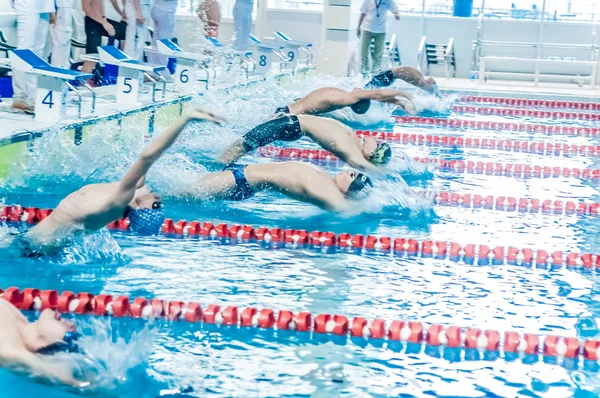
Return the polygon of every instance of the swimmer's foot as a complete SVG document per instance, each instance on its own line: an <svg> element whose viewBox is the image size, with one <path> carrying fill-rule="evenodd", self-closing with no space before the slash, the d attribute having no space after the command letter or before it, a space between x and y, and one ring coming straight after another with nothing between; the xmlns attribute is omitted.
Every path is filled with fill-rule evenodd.
<svg viewBox="0 0 600 398"><path fill-rule="evenodd" d="M15 112L22 112L28 114L34 114L34 107L30 105L24 101L20 100L14 100L11 106L11 110Z"/></svg>

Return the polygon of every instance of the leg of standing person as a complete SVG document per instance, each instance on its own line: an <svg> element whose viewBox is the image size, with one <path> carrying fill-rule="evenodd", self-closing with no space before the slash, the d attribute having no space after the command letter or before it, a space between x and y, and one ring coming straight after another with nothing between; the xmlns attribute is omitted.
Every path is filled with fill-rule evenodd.
<svg viewBox="0 0 600 398"><path fill-rule="evenodd" d="M17 12L16 16L17 22L17 48L34 50L36 41L37 27L41 14L35 13ZM13 107L16 109L33 112L33 102L28 104L28 94L27 92L30 80L35 85L36 76L20 71L13 71L13 75L12 80L14 93L13 98Z"/></svg>
<svg viewBox="0 0 600 398"><path fill-rule="evenodd" d="M248 49L249 36L251 31L252 19L252 4L244 4L240 5L236 4L233 11L234 15L234 19L236 35L236 40L235 45L237 50L244 51Z"/></svg>
<svg viewBox="0 0 600 398"><path fill-rule="evenodd" d="M369 73L369 63L370 47L372 40L372 36L371 32L363 30L362 32L361 51L361 73L366 77Z"/></svg>
<svg viewBox="0 0 600 398"><path fill-rule="evenodd" d="M144 52L143 50L149 40L149 32L148 28L151 15L151 11L152 5L150 2L145 4L141 4L140 8L145 21L143 24L136 24L136 40L134 50L134 55L132 58L136 60L141 61L143 57Z"/></svg>
<svg viewBox="0 0 600 398"><path fill-rule="evenodd" d="M156 0L151 13L152 18L154 22L154 33L152 36L152 47L156 49L156 41L163 39L170 39L173 37L175 22L175 15L177 2L172 0ZM156 53L148 53L148 61L155 64L166 65L168 61L168 57L164 55Z"/></svg>
<svg viewBox="0 0 600 398"><path fill-rule="evenodd" d="M127 3L125 5L125 12L127 19L126 34L124 50L123 50L129 57L133 58L136 40L137 26L137 13L134 5L132 0L127 0Z"/></svg>
<svg viewBox="0 0 600 398"><path fill-rule="evenodd" d="M58 7L56 15L56 21L52 28L51 32L53 41L53 48L51 58L51 65L64 68L70 68L71 37L73 33L72 16L72 8L66 7Z"/></svg>
<svg viewBox="0 0 600 398"><path fill-rule="evenodd" d="M372 58L373 60L373 66L372 70L373 74L379 73L381 70L381 66L385 41L386 33L377 33L372 35L374 36L373 40L374 42Z"/></svg>

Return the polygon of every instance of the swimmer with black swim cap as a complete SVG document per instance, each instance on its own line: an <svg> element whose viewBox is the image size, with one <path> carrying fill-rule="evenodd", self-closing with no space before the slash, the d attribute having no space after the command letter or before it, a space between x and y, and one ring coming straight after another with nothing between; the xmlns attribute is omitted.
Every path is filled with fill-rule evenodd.
<svg viewBox="0 0 600 398"><path fill-rule="evenodd" d="M381 173L381 167L389 162L392 156L391 147L386 142L377 140L373 137L365 137L359 138L355 132L344 124L332 119L315 116L301 115L288 115L271 120L258 126L233 143L219 158L219 162L225 165L233 163L246 153L269 144L275 141L294 141L306 136L326 150L332 153L353 167L361 171L371 173Z"/></svg>
<svg viewBox="0 0 600 398"><path fill-rule="evenodd" d="M36 321L30 323L20 311L7 301L0 299L0 364L5 367L29 372L34 376L42 377L68 385L81 388L88 386L89 382L76 380L73 375L75 369L69 368L64 361L58 362L52 359L52 355L58 352L73 352L78 350L74 341L77 336L74 324L63 319L59 313L50 309L43 310Z"/></svg>
<svg viewBox="0 0 600 398"><path fill-rule="evenodd" d="M376 90L366 90L355 88L351 93L337 88L329 87L325 87L313 91L304 97L296 100L288 106L278 108L275 112L276 117L287 114L292 115L317 115L335 111L349 106L355 114L364 114L370 109L371 101L393 104L403 109L408 114L415 114L416 110L410 95L400 91L386 89Z"/></svg>
<svg viewBox="0 0 600 398"><path fill-rule="evenodd" d="M36 257L48 254L54 254L71 242L73 237L84 232L98 230L110 223L123 217L129 217L132 229L141 234L157 234L164 221L165 217L160 196L150 190L145 184L145 177L150 168L175 141L189 121L206 121L221 122L221 118L210 112L197 109L183 117L151 142L121 180L117 182L87 185L72 193L62 200L50 215L26 232L14 237L12 243L19 247L23 256Z"/></svg>
<svg viewBox="0 0 600 398"><path fill-rule="evenodd" d="M372 184L369 177L355 170L351 170L336 174L333 178L325 171L315 166L301 162L276 162L270 163L243 165L230 164L223 171L211 173L204 176L195 184L191 185L187 194L201 200L211 201L222 200L240 201L249 199L258 191L275 191L297 200L314 204L320 208L334 212L349 212L356 211L354 201L365 196Z"/></svg>

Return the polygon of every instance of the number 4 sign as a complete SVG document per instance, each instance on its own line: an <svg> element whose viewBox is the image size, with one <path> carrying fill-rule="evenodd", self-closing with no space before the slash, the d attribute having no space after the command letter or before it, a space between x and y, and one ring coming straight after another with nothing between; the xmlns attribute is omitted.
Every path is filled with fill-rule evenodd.
<svg viewBox="0 0 600 398"><path fill-rule="evenodd" d="M57 123L64 117L66 90L67 92L67 87L64 81L58 78L45 76L38 76L38 87L36 92L35 109L35 120L39 122L50 123Z"/></svg>

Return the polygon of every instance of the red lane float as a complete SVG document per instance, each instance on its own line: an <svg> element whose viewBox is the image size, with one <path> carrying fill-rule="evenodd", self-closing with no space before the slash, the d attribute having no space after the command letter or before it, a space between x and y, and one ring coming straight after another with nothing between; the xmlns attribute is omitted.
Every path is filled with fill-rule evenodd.
<svg viewBox="0 0 600 398"><path fill-rule="evenodd" d="M362 317L349 318L342 315L318 314L314 315L308 312L295 313L285 310L276 312L269 308L259 309L250 306L242 310L235 306L222 307L212 303L203 309L197 302L169 301L121 296L114 299L111 295L95 295L88 293L58 292L54 290L25 289L21 291L16 287L9 287L4 291L0 290L0 297L22 310L42 310L44 306L31 308L31 297L58 298L58 310L63 313L84 314L100 316L126 317L147 319L162 318L172 321L212 324L223 326L286 330L292 331L346 337L350 342L354 339L367 340L385 340L422 345L492 352L501 351L526 355L539 355L596 361L600 360L600 341L590 339L583 341L573 337L549 336L508 331L503 334L499 331L435 324L427 325L423 323L397 320L387 323L381 319L368 320Z"/></svg>
<svg viewBox="0 0 600 398"><path fill-rule="evenodd" d="M524 107L537 107L553 109L573 109L595 111L600 111L600 103L592 102L569 101L555 100L544 100L534 99L512 98L491 97L479 96L464 96L459 98L459 101L466 103L471 103L497 105Z"/></svg>
<svg viewBox="0 0 600 398"><path fill-rule="evenodd" d="M400 256L445 259L479 265L492 264L508 264L555 268L566 267L570 269L581 268L600 270L600 255L585 253L523 249L502 246L490 247L483 245L469 244L463 245L453 242L435 242L427 240L421 242L411 238L378 236L356 234L298 230L234 225L221 224L215 225L209 222L188 221L166 219L161 230L162 234L229 240L251 240L291 248L308 245L316 249L336 249L371 252ZM435 198L437 204L535 213L558 214L598 215L600 211L600 203L589 203L566 201L555 201L507 197L499 197L441 192ZM19 298L28 306L55 308L58 304L61 312L71 305L78 305L85 298L72 296L57 298L44 296L44 292L27 292L28 296ZM115 313L118 317L131 310L130 304L119 297L111 307L106 303L90 308L80 305L95 313ZM123 230L123 225L128 225L128 220L118 220L106 226L110 229ZM136 314L143 310L142 303L132 303ZM197 229L176 228L175 225L197 225ZM16 206L6 206L0 210L11 209ZM3 294L17 294L7 291ZM78 300L76 304L70 304L74 300Z"/></svg>
<svg viewBox="0 0 600 398"><path fill-rule="evenodd" d="M452 130L472 129L481 130L508 131L513 131L535 133L541 133L549 135L562 135L592 137L596 137L600 136L600 128L594 127L586 127L562 125L552 125L524 123L469 120L446 118L416 117L398 116L395 118L397 123L425 127L434 126Z"/></svg>
<svg viewBox="0 0 600 398"><path fill-rule="evenodd" d="M478 106L453 105L450 110L456 114L469 114L490 115L519 117L532 117L545 118L564 119L575 120L596 121L600 120L600 114L564 111L551 111L535 109L522 109Z"/></svg>
<svg viewBox="0 0 600 398"><path fill-rule="evenodd" d="M439 205L448 206L470 208L477 208L502 211L512 211L532 213L538 213L560 215L586 215L597 216L600 212L600 203L592 203L556 200L545 200L510 197L511 196L496 196L490 195L484 196L476 194L462 194L451 192L437 192L433 202Z"/></svg>
<svg viewBox="0 0 600 398"><path fill-rule="evenodd" d="M559 156L578 155L596 157L600 156L600 146L588 145L575 145L547 142L538 142L483 138L475 137L466 137L444 136L425 134L384 132L359 130L355 133L360 136L369 136L388 141L400 143L407 145L418 146L487 149L531 153L540 155L555 156Z"/></svg>

